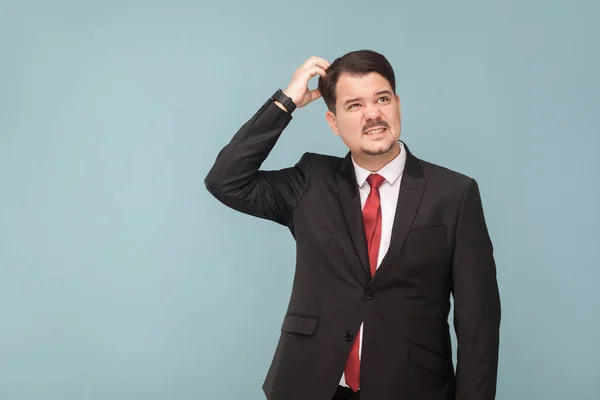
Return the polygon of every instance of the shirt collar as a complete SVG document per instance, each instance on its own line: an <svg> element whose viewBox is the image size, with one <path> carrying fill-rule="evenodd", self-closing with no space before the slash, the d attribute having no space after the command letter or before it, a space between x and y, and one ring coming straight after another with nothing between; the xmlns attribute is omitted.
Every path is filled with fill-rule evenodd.
<svg viewBox="0 0 600 400"><path fill-rule="evenodd" d="M391 185L402 175L406 161L406 152L403 143L399 141L400 149L400 153L394 159L384 166L378 171L376 173L384 177ZM360 167L352 157L357 182L359 187L362 187L368 177L372 172Z"/></svg>

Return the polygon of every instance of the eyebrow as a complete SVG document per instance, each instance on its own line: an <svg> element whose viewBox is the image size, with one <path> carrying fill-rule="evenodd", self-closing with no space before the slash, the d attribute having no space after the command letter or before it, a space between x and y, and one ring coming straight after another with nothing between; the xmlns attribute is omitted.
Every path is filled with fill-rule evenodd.
<svg viewBox="0 0 600 400"><path fill-rule="evenodd" d="M383 90L376 93L374 94L377 96L384 94L386 94L392 96L393 94L388 90ZM353 99L349 99L344 102L344 105L349 105L347 104L355 102L361 99L359 98L351 98Z"/></svg>

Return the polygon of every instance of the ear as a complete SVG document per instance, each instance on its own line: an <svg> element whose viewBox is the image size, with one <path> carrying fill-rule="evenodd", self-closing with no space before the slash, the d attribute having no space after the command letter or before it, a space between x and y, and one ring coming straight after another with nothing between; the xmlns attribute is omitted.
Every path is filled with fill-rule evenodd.
<svg viewBox="0 0 600 400"><path fill-rule="evenodd" d="M326 119L331 129L334 133L334 134L339 135L339 134L336 117L334 113L328 110L326 113Z"/></svg>

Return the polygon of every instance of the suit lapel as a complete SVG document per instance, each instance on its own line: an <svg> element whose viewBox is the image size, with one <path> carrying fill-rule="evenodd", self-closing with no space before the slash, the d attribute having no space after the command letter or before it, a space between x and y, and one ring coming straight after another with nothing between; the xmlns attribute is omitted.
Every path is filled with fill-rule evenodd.
<svg viewBox="0 0 600 400"><path fill-rule="evenodd" d="M425 188L427 179L424 176L419 160L411 154L406 145L403 146L406 151L406 162L402 178L391 235L390 246L385 256L371 281L371 283L380 277L392 264L393 260L399 256L414 220Z"/></svg>
<svg viewBox="0 0 600 400"><path fill-rule="evenodd" d="M362 215L360 196L350 152L343 161L338 171L336 176L341 207L342 207L348 229L367 279L370 279L370 273L367 248Z"/></svg>
<svg viewBox="0 0 600 400"><path fill-rule="evenodd" d="M405 143L404 148L406 152L406 163L404 169L396 208L389 249L374 277L371 280L368 256L368 249L366 244L359 191L350 152L342 162L336 176L341 207L343 210L348 229L363 268L363 272L371 283L384 273L390 266L395 258L400 254L417 212L427 181L423 173L419 160L410 153Z"/></svg>

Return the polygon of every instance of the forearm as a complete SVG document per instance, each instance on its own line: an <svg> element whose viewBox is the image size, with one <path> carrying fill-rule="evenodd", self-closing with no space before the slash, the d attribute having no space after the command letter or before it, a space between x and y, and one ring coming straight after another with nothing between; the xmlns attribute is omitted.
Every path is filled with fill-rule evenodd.
<svg viewBox="0 0 600 400"><path fill-rule="evenodd" d="M308 90L308 81L317 74L324 75L329 62L317 57L311 57L296 70L289 85L282 94L276 92L273 96L289 106L289 110L280 102L269 99L250 120L241 127L231 140L219 153L213 166L204 180L206 188L211 194L225 205L242 212L288 225L294 210L307 187L310 167L309 155L305 154L295 166L273 171L264 171L259 169L275 145L281 134L292 119L290 112L295 108L301 108L320 97L318 90Z"/></svg>
<svg viewBox="0 0 600 400"><path fill-rule="evenodd" d="M500 302L496 286L492 281L485 285L481 285L481 293L467 299L463 298L455 308L455 324L458 344L457 359L457 383L456 400L495 400L497 382L500 322L501 317ZM473 303L468 306L467 301Z"/></svg>
<svg viewBox="0 0 600 400"><path fill-rule="evenodd" d="M492 243L486 225L478 187L476 181L471 181L465 192L455 236L455 245L453 265L454 322L458 344L456 400L495 400L498 364L499 336L501 313L501 308Z"/></svg>
<svg viewBox="0 0 600 400"><path fill-rule="evenodd" d="M268 100L255 115L240 128L230 141L219 153L213 165L205 179L205 184L210 193L220 200L226 197L239 198L252 184L261 166L275 145L281 134L291 119L291 115L284 111L280 107L275 105L273 101Z"/></svg>

